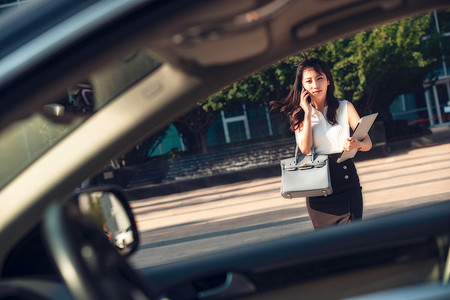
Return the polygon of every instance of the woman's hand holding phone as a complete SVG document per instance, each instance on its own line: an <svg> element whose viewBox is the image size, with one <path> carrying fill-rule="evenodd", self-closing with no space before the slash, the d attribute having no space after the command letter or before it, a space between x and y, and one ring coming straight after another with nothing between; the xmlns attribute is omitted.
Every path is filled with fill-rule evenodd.
<svg viewBox="0 0 450 300"><path fill-rule="evenodd" d="M305 115L306 114L310 113L312 108L311 104L311 100L310 96L308 92L305 88L302 88L300 103L300 107L305 111Z"/></svg>

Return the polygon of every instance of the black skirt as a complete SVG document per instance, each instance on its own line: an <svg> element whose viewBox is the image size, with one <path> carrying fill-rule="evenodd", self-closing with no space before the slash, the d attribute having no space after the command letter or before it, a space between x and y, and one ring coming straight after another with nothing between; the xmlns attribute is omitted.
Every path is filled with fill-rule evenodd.
<svg viewBox="0 0 450 300"><path fill-rule="evenodd" d="M340 154L329 154L331 184L333 189L333 194L328 196L310 197L306 198L308 212L315 229L341 224L348 223L362 218L363 205L361 188L356 168L352 160L347 160L341 163L336 163Z"/></svg>

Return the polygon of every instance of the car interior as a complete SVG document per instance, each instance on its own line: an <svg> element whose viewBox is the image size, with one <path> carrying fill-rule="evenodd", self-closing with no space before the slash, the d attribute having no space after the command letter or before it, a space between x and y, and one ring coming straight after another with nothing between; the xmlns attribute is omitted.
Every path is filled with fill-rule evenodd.
<svg viewBox="0 0 450 300"><path fill-rule="evenodd" d="M111 159L119 156L175 119L211 94L286 57L375 26L435 9L449 9L449 2L444 0L335 0L286 0L104 1L36 1L10 15L0 17L0 147L4 156L0 184L0 299L351 299L448 299L450 295L448 284L450 272L450 202L445 201L340 227L280 238L136 270L126 261L139 247L139 235L127 195L115 186L80 187L83 180L97 173ZM67 88L80 83L89 83L95 92L92 107L60 116L57 109ZM28 126L29 135L39 129L37 123L53 129L55 138L36 142L37 146L22 156L17 144L24 132L19 126ZM102 224L95 224L99 202L106 216L113 206L123 214L110 222L123 223L121 240L109 240Z"/></svg>

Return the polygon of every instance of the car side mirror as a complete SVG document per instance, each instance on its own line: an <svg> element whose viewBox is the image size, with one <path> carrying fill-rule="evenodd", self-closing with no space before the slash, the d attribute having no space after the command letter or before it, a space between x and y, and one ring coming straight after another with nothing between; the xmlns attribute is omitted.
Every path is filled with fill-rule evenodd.
<svg viewBox="0 0 450 300"><path fill-rule="evenodd" d="M137 250L139 243L139 236L137 228L131 209L128 202L128 198L121 188L113 185L106 185L80 189L73 195L73 202L83 216L88 216L105 234L105 235L117 251L124 256L129 256Z"/></svg>

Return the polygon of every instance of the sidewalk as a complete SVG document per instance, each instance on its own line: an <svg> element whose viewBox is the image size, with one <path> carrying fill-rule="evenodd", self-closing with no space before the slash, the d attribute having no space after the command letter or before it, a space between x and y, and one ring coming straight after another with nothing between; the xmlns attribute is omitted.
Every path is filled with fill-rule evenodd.
<svg viewBox="0 0 450 300"><path fill-rule="evenodd" d="M212 186L176 194L154 197L130 202L140 232L141 240L140 250L130 260L137 269L164 263L194 255L240 246L284 236L312 231L313 227L307 212L305 198L286 199L280 196L280 175L261 179L255 179L232 184ZM402 149L379 158L360 160L356 164L363 192L364 202L363 220L395 212L449 200L450 196L450 143L444 143L426 148L421 141L414 141L420 148L407 150ZM431 145L438 134L432 139L428 139L426 145Z"/></svg>
<svg viewBox="0 0 450 300"><path fill-rule="evenodd" d="M221 173L216 175L186 180L177 180L170 182L155 184L145 185L133 188L126 189L127 194L133 200L184 192L198 189L208 187L245 181L255 179L266 178L280 175L280 167L278 163L265 166L261 166L237 171ZM409 151L414 149L433 146L441 144L450 143L450 128L448 125L440 127L431 128L432 134L427 135L416 138L403 140L392 142L380 147L374 147L371 151L358 153L354 160L357 162L384 157L400 152Z"/></svg>

